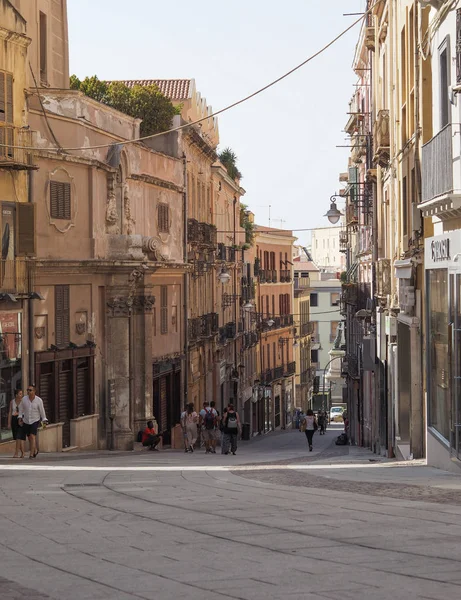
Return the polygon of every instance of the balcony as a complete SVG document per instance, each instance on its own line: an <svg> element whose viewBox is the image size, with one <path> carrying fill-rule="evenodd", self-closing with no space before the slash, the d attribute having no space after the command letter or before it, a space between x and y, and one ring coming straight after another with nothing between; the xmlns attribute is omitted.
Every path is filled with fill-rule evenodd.
<svg viewBox="0 0 461 600"><path fill-rule="evenodd" d="M196 342L201 339L211 337L217 334L219 330L218 323L219 318L217 313L209 313L199 317L188 319L188 338L190 343Z"/></svg>
<svg viewBox="0 0 461 600"><path fill-rule="evenodd" d="M296 372L296 362L289 362L285 370L285 376L290 376L295 374Z"/></svg>
<svg viewBox="0 0 461 600"><path fill-rule="evenodd" d="M390 139L389 116L389 110L386 109L378 111L377 118L374 127L374 162L382 167L388 167L390 156Z"/></svg>
<svg viewBox="0 0 461 600"><path fill-rule="evenodd" d="M360 162L362 157L366 155L367 149L367 135L354 135L352 143L351 158L352 163L356 164Z"/></svg>
<svg viewBox="0 0 461 600"><path fill-rule="evenodd" d="M267 369L262 372L260 376L260 380L262 385L270 385L274 379L274 370L272 369Z"/></svg>
<svg viewBox="0 0 461 600"><path fill-rule="evenodd" d="M300 329L300 333L302 337L312 335L314 332L314 323L310 322L308 323L304 323L302 324Z"/></svg>
<svg viewBox="0 0 461 600"><path fill-rule="evenodd" d="M6 259L0 261L0 292L14 295L29 294L33 291L34 285L34 281L35 263L25 258L18 258L10 260Z"/></svg>
<svg viewBox="0 0 461 600"><path fill-rule="evenodd" d="M197 342L200 338L202 330L202 322L200 317L196 318L188 319L188 337L189 343Z"/></svg>
<svg viewBox="0 0 461 600"><path fill-rule="evenodd" d="M421 198L423 203L453 191L453 159L452 136L452 125L450 124L443 129L427 143L422 147L422 194Z"/></svg>
<svg viewBox="0 0 461 600"><path fill-rule="evenodd" d="M24 147L32 147L32 133L29 129L25 129L8 125L0 124L0 168L8 168L14 170L23 170L37 168L33 163L32 151L21 149Z"/></svg>
<svg viewBox="0 0 461 600"><path fill-rule="evenodd" d="M207 223L199 222L195 219L188 219L188 240L190 244L214 248L216 247L217 239L217 231L215 226Z"/></svg>
<svg viewBox="0 0 461 600"><path fill-rule="evenodd" d="M278 271L269 269L259 270L259 279L260 283L277 283L277 272Z"/></svg>
<svg viewBox="0 0 461 600"><path fill-rule="evenodd" d="M358 223L358 209L356 205L352 204L348 204L346 207L346 225L349 226L357 225Z"/></svg>
<svg viewBox="0 0 461 600"><path fill-rule="evenodd" d="M297 291L306 289L310 288L310 277L295 277L294 280L294 290Z"/></svg>
<svg viewBox="0 0 461 600"><path fill-rule="evenodd" d="M280 270L280 282L283 283L287 283L291 282L291 270L287 269L289 270Z"/></svg>
<svg viewBox="0 0 461 600"><path fill-rule="evenodd" d="M347 231L341 231L339 234L339 251L342 252L347 252L348 250L348 236Z"/></svg>
<svg viewBox="0 0 461 600"><path fill-rule="evenodd" d="M279 366L274 369L274 380L280 379L283 378L284 374L284 368L283 366Z"/></svg>

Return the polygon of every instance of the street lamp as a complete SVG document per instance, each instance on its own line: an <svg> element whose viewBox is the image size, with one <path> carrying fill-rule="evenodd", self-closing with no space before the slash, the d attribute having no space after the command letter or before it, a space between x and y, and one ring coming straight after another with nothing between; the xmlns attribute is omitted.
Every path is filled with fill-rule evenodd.
<svg viewBox="0 0 461 600"><path fill-rule="evenodd" d="M223 284L228 284L231 278L231 275L226 271L225 267L222 267L222 269L218 276L219 281Z"/></svg>
<svg viewBox="0 0 461 600"><path fill-rule="evenodd" d="M337 224L342 215L341 211L337 208L336 201L333 199L337 196L332 196L330 199L330 208L324 216L326 216L331 224Z"/></svg>

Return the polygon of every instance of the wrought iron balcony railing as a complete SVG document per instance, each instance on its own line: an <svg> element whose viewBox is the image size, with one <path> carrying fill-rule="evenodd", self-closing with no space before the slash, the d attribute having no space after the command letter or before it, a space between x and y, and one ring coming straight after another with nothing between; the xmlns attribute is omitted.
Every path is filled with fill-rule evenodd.
<svg viewBox="0 0 461 600"><path fill-rule="evenodd" d="M16 170L32 169L34 168L32 151L23 149L23 148L32 147L32 134L31 130L2 124L0 122L0 167Z"/></svg>
<svg viewBox="0 0 461 600"><path fill-rule="evenodd" d="M296 373L296 362L289 362L287 366L285 371L285 375L288 376L290 376Z"/></svg>
<svg viewBox="0 0 461 600"><path fill-rule="evenodd" d="M280 282L283 283L287 283L291 282L291 270L287 269L283 270L280 270Z"/></svg>

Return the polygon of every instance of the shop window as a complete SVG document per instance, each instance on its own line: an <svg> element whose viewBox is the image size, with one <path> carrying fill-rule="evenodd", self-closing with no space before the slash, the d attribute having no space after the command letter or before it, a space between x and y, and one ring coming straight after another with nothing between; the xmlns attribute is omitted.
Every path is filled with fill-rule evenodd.
<svg viewBox="0 0 461 600"><path fill-rule="evenodd" d="M449 440L450 426L450 397L451 393L450 378L449 355L448 308L448 282L446 269L430 270L428 277L429 297L429 326L430 370L428 379L430 388L429 417L430 426L437 430L445 439Z"/></svg>
<svg viewBox="0 0 461 600"><path fill-rule="evenodd" d="M158 233L164 233L168 234L170 230L170 222L169 207L166 203L162 203L158 205Z"/></svg>
<svg viewBox="0 0 461 600"><path fill-rule="evenodd" d="M162 335L168 333L168 286L161 286L161 304L160 309L161 313L160 318L161 321L160 326L160 332Z"/></svg>
<svg viewBox="0 0 461 600"><path fill-rule="evenodd" d="M50 181L50 216L53 218L58 219L71 220L71 184L67 182Z"/></svg>
<svg viewBox="0 0 461 600"><path fill-rule="evenodd" d="M70 302L69 285L57 285L55 288L55 344L59 347L64 347L68 345L70 341Z"/></svg>

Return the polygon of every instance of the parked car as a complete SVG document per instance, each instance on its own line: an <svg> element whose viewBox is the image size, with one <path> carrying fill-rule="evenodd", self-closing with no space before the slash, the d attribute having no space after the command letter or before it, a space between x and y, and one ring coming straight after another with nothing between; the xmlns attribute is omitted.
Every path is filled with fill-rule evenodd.
<svg viewBox="0 0 461 600"><path fill-rule="evenodd" d="M330 422L342 422L343 420L343 416L344 408L340 406L332 406L330 410Z"/></svg>

